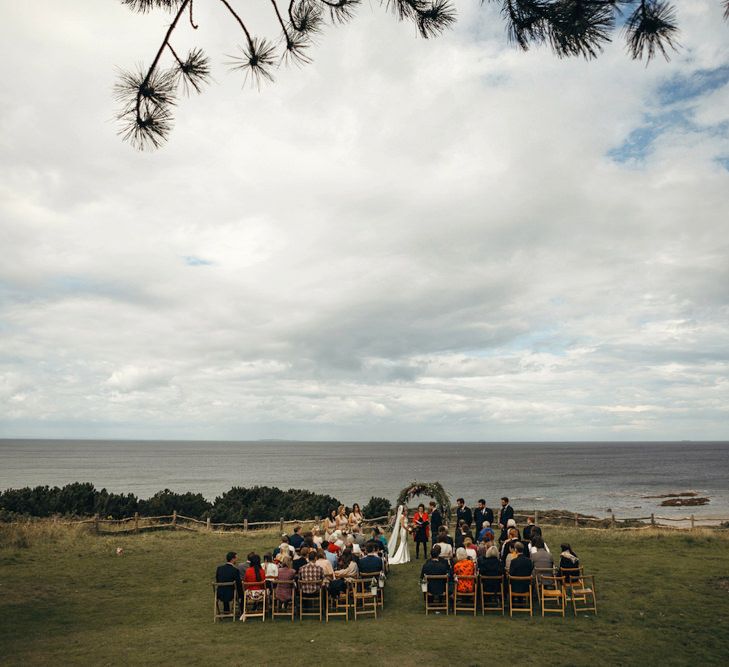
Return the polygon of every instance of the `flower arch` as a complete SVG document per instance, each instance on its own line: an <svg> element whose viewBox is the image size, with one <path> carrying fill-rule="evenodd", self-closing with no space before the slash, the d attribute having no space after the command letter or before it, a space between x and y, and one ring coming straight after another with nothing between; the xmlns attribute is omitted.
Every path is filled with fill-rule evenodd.
<svg viewBox="0 0 729 667"><path fill-rule="evenodd" d="M449 516L451 507L451 501L449 496L440 482L424 482L414 481L402 489L398 497L397 504L407 505L414 497L424 496L432 498L437 504L446 522Z"/></svg>

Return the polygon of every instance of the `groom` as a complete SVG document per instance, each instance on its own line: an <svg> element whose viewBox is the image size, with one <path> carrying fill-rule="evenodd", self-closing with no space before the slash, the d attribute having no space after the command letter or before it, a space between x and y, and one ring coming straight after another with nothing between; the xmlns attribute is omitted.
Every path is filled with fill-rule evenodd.
<svg viewBox="0 0 729 667"><path fill-rule="evenodd" d="M441 525L443 525L443 518L441 513L437 506L436 502L431 500L429 504L430 512L430 524L432 541L433 545L437 543L438 531Z"/></svg>

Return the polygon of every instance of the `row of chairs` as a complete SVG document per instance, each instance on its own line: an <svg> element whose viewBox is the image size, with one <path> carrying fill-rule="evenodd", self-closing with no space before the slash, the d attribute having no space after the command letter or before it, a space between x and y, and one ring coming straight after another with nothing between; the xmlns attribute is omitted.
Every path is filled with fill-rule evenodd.
<svg viewBox="0 0 729 667"><path fill-rule="evenodd" d="M533 576L518 577L509 575L489 576L478 575L454 577L452 581L449 575L432 575L424 577L423 588L426 615L432 612L449 614L468 613L476 616L479 603L483 616L488 612L495 612L504 615L508 603L509 615L523 613L534 614L534 596L543 617L549 613L556 613L564 617L567 606L571 606L575 616L581 612L592 612L597 614L596 592L594 575L586 575L581 572L577 575L556 574L551 570L547 572L538 572ZM434 596L427 592L429 582L436 582L436 589L445 591L443 596ZM469 592L458 591L458 582L473 582L463 587Z"/></svg>
<svg viewBox="0 0 729 667"><path fill-rule="evenodd" d="M308 592L303 592L301 584L292 580L268 579L266 588L261 590L258 585L247 582L242 583L243 597L239 600L234 582L218 583L213 581L214 605L214 622L228 618L245 620L286 618L293 622L297 614L300 621L307 617L316 617L320 621L329 622L330 618L342 617L347 623L352 617L356 622L360 617L372 616L376 619L379 610L384 609L384 579L377 573L371 574L361 573L358 579L347 581L344 592L340 595L331 595L324 580L307 581L305 585ZM279 588L286 589L288 602L281 602L276 594ZM231 597L227 607L221 599L221 590L231 591L222 597Z"/></svg>

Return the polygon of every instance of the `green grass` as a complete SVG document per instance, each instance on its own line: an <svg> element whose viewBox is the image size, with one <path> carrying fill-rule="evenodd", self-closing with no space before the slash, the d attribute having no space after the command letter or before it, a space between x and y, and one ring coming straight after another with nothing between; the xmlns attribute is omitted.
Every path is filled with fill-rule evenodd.
<svg viewBox="0 0 729 667"><path fill-rule="evenodd" d="M479 665L517 661L540 665L729 664L729 536L718 532L674 533L651 531L628 532L546 528L544 537L556 548L562 539L571 542L589 573L597 575L599 616L527 618L424 616L418 578L421 561L393 568L387 585L385 613L378 620L368 619L346 625L339 619L323 625L314 620L212 624L211 578L227 549L268 551L277 541L272 533L247 536L176 532L107 537L45 523L36 527L0 526L0 665L71 664L108 665L149 664L235 665L364 664L432 665L437 664ZM116 546L124 547L124 556L115 556Z"/></svg>

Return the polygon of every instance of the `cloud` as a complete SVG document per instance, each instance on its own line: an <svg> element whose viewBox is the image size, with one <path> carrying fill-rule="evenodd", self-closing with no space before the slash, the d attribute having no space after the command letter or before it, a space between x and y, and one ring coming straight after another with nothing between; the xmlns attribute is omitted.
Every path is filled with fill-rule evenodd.
<svg viewBox="0 0 729 667"><path fill-rule="evenodd" d="M12 8L9 49L27 54L13 71L14 84L0 93L0 236L6 260L0 265L1 431L4 435L456 439L725 438L729 400L729 253L723 232L729 177L721 163L729 153L725 130L728 59L719 11L709 1L680 7L685 50L672 63L635 64L616 43L596 62L558 60L543 48L522 54L508 46L495 7L463 7L458 29L434 41L413 40L410 27L366 7L352 24L327 31L307 68L280 71L275 85L251 92L219 65L237 37L211 8L199 7L197 40L214 56L216 84L199 97L181 101L170 145L155 154L137 154L115 137L111 93L113 69L155 49L165 17L132 15L120 6L96 6L72 22L73 40L61 49L57 24L74 12L49 2ZM111 24L124 39L96 39ZM254 9L253 20L265 28L265 10Z"/></svg>

